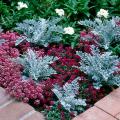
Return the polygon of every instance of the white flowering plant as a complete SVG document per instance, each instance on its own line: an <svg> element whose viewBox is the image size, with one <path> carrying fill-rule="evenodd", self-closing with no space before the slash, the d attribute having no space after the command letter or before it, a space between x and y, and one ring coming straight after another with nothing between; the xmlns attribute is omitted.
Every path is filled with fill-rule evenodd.
<svg viewBox="0 0 120 120"><path fill-rule="evenodd" d="M27 4L22 2L18 2L18 4L17 9L20 10L24 8L28 8L28 5Z"/></svg>
<svg viewBox="0 0 120 120"><path fill-rule="evenodd" d="M74 35L73 34L75 33L74 28L70 27L65 27L64 30L64 34Z"/></svg>
<svg viewBox="0 0 120 120"><path fill-rule="evenodd" d="M102 9L101 8L99 12L98 10L97 17L101 17L108 18L109 17L109 13L108 10Z"/></svg>
<svg viewBox="0 0 120 120"><path fill-rule="evenodd" d="M60 16L64 16L65 13L63 9L55 9L55 12Z"/></svg>

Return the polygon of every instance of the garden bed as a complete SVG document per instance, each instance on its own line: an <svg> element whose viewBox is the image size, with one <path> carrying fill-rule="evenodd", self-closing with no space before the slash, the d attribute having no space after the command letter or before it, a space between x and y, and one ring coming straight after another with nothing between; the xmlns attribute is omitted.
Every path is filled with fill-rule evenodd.
<svg viewBox="0 0 120 120"><path fill-rule="evenodd" d="M28 3L18 2L11 2L14 7L17 3L18 5L13 10L18 10L18 18L9 13L9 16L13 21L9 23L8 19L6 21L6 16L1 16L1 24L3 29L4 30L0 29L0 87L3 87L10 96L14 97L17 101L22 101L31 105L38 111L42 112L48 120L70 120L88 109L94 105L98 101L107 95L112 91L120 86L120 17L116 16L112 17L108 11L109 10L101 9L95 13L98 15L94 18L90 15L92 19L87 20L87 19L74 22L74 20L78 20L80 18L75 16L75 10L72 14L71 11L73 10L65 12L63 9L54 8L54 15L49 18L47 13L42 19L36 12L35 8L31 5L32 9L28 7ZM6 5L1 2L0 4L5 8L7 12L10 12L10 8L13 6L7 5L10 7L5 7ZM30 18L25 20L24 18L27 14L27 17L29 12ZM93 2L86 1L86 5L91 5L89 4ZM20 17L21 12L25 12L23 16ZM76 2L76 5L82 4ZM94 13L90 11L91 12L86 15ZM33 19L33 14L36 16ZM64 5L60 3L60 6ZM70 13L67 17L67 15L70 11ZM111 14L115 14L112 11ZM80 15L76 13L78 17ZM15 18L15 22L13 18L13 17ZM67 24L71 21L69 25Z"/></svg>
<svg viewBox="0 0 120 120"><path fill-rule="evenodd" d="M2 43L1 50L1 77L0 86L4 87L9 94L14 97L18 100L22 100L23 102L27 102L33 106L38 110L42 110L45 109L45 112L50 111L51 108L51 113L56 110L56 112L54 115L58 114L62 114L66 113L66 115L70 116L66 110L59 104L57 102L56 105L54 99L57 99L51 90L52 90L55 84L62 86L66 83L65 82L71 83L78 76L82 78L78 81L79 86L79 97L85 99L86 99L86 103L87 105L83 108L85 109L80 110L81 112L85 110L94 105L94 103L106 95L112 90L109 86L104 86L99 89L97 89L94 87L92 82L86 79L86 75L82 72L75 68L71 66L75 65L79 65L79 61L80 57L75 54L75 50L68 46L58 45L55 44L51 45L47 48L35 46L27 42L25 42L16 47L15 44L15 40L19 37L18 33L12 33L9 32L5 33L1 33L1 38L7 41L4 43ZM56 70L57 70L58 74L53 74L51 78L45 80L41 80L41 83L37 82L37 83L31 78L27 77L29 78L23 80L22 76L22 72L24 68L19 64L14 61L14 59L19 57L22 54L26 52L30 48L35 51L38 55L39 56L52 55L56 56L60 59L58 60L57 60L53 63L50 65ZM76 89L77 87L77 83L73 84ZM34 56L31 57L28 59L33 59ZM74 116L73 113L69 113L72 115ZM79 49L81 48L77 48L75 49ZM10 58L14 58L13 60ZM84 100L83 103L84 105Z"/></svg>

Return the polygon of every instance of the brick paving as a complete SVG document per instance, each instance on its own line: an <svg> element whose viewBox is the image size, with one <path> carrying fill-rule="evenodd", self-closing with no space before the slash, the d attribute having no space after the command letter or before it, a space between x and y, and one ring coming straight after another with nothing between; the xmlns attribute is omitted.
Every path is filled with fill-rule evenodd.
<svg viewBox="0 0 120 120"><path fill-rule="evenodd" d="M45 120L43 115L39 112L35 111L34 108L29 105L22 102L20 102L16 101L7 94L6 93L4 89L0 87L0 120Z"/></svg>
<svg viewBox="0 0 120 120"><path fill-rule="evenodd" d="M120 120L120 88L118 88L108 95L96 103L94 106L83 113L74 118L73 120ZM16 101L7 94L6 94L4 89L0 87L0 120L45 120L44 116L39 112L35 111L34 108L27 104L20 102Z"/></svg>
<svg viewBox="0 0 120 120"><path fill-rule="evenodd" d="M115 90L111 93L99 101L94 105L95 106L89 109L83 113L79 115L75 118L72 120L120 120L120 88L119 88Z"/></svg>

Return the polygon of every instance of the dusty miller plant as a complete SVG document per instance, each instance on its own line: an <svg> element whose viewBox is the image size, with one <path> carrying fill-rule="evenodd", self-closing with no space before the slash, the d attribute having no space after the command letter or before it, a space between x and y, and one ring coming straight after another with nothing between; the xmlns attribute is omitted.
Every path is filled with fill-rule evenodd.
<svg viewBox="0 0 120 120"><path fill-rule="evenodd" d="M0 37L0 44L1 46L4 42L5 44L5 39L1 39Z"/></svg>
<svg viewBox="0 0 120 120"><path fill-rule="evenodd" d="M3 45L1 44L5 42L5 40L4 39L0 38L0 45ZM0 25L0 32L1 34L3 30Z"/></svg>
<svg viewBox="0 0 120 120"><path fill-rule="evenodd" d="M18 23L16 28L14 29L20 31L25 35L20 37L19 38L16 42L16 45L20 44L22 41L27 40L29 42L34 43L40 45L47 46L49 42L50 43L55 42L60 42L62 38L63 28L61 26L57 25L56 24L61 20L58 18L54 18L50 20L48 18L48 20L41 18L37 21L38 20L24 20L23 23Z"/></svg>
<svg viewBox="0 0 120 120"><path fill-rule="evenodd" d="M64 108L68 111L71 112L75 112L73 113L77 114L76 107L79 106L80 108L78 109L82 111L83 110L83 106L87 106L86 105L85 99L77 99L76 96L78 93L79 88L78 79L79 79L81 78L77 78L70 83L67 82L63 87L57 86L59 85L54 85L54 88L52 90L55 94Z"/></svg>
<svg viewBox="0 0 120 120"><path fill-rule="evenodd" d="M119 62L120 62L120 60L117 56L113 55L111 55L111 52L108 52L100 53L99 49L92 46L92 54L85 53L79 52L77 50L77 56L78 54L81 58L80 65L79 69L85 73L92 78L93 81L94 79L94 85L99 88L100 86L104 84L104 83L113 86L111 85L115 85L120 86L120 74L114 74L119 71L119 68L117 67Z"/></svg>
<svg viewBox="0 0 120 120"><path fill-rule="evenodd" d="M0 25L0 34L3 30L1 26Z"/></svg>
<svg viewBox="0 0 120 120"><path fill-rule="evenodd" d="M120 25L117 25L117 22L120 22L120 17L114 17L111 19L107 19L101 20L100 18L96 18L94 21L90 20L86 20L82 21L79 22L80 25L83 25L91 29L93 33L99 36L101 38L98 40L95 41L100 45L101 48L102 46L104 49L108 49L109 48L111 43L114 42L119 42L120 44Z"/></svg>
<svg viewBox="0 0 120 120"><path fill-rule="evenodd" d="M23 65L24 66L24 70L23 72L25 75L28 74L28 76L33 78L33 79L37 81L49 78L49 77L51 74L55 74L56 72L53 68L48 65L54 62L52 61L55 61L57 58L50 56L38 57L35 52L30 49L29 49L26 55L23 56L16 59L16 63L17 62Z"/></svg>

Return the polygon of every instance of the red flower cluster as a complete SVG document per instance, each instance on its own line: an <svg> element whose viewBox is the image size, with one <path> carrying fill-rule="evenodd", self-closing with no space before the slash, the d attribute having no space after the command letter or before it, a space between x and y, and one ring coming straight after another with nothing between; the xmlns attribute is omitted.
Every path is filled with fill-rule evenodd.
<svg viewBox="0 0 120 120"><path fill-rule="evenodd" d="M17 33L13 33L7 32L8 33L4 33L0 34L0 38L5 40L5 41L0 47L0 73L1 71L0 78L0 86L4 87L10 95L14 97L19 100L23 100L25 102L33 101L31 102L35 104L35 105L42 104L41 102L44 102L44 98L42 94L43 91L42 88L41 84L38 84L34 83L31 79L24 81L26 80L22 80L22 71L23 67L18 64L17 64L11 60L9 59L17 57L20 55L20 52L24 52L19 50L24 50L30 47L29 46L29 45L26 41L26 44L22 44L18 47L22 49L17 49L15 46L15 42L18 37L19 37Z"/></svg>
<svg viewBox="0 0 120 120"><path fill-rule="evenodd" d="M106 93L105 94L105 89L104 88L96 89L93 87L92 83L91 83L87 80L83 79L85 80L83 80L79 82L80 88L80 93L79 93L82 97L86 99L87 104L87 108L91 107L91 105L92 105L100 99L104 97ZM83 87L84 85L84 89L82 89Z"/></svg>
<svg viewBox="0 0 120 120"><path fill-rule="evenodd" d="M22 70L22 66L19 65L14 62L11 61L7 59L2 57L0 60L0 73L1 71L0 78L0 86L4 87L5 89L6 87L7 92L12 96L19 100L23 100L24 102L28 102L32 100L32 102L36 105L40 104L40 102L44 102L44 98L42 94L43 90L42 89L43 86L41 84L37 84L32 81L31 79L27 80L22 80L21 72Z"/></svg>
<svg viewBox="0 0 120 120"><path fill-rule="evenodd" d="M83 49L81 50L88 53L92 52L91 51L91 45L93 45L97 46L97 42L95 42L99 40L99 37L96 35L95 35L91 32L82 31L80 34L80 37L79 48Z"/></svg>
<svg viewBox="0 0 120 120"><path fill-rule="evenodd" d="M59 73L63 75L67 75L70 76L74 75L79 76L80 72L79 70L73 67L74 66L79 66L80 57L79 56L75 54L76 53L74 48L73 50L71 47L65 47L62 45L58 46L50 47L50 48L47 53L48 55L52 55L58 57L59 59L55 62L52 64L52 67Z"/></svg>

